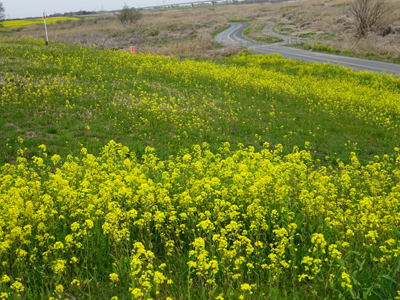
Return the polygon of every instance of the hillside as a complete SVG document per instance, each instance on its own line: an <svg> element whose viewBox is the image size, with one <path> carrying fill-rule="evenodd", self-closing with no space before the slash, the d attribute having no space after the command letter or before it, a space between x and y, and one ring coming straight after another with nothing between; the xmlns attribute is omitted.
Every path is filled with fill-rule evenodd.
<svg viewBox="0 0 400 300"><path fill-rule="evenodd" d="M189 59L115 51L94 46L89 47L56 43L44 46L42 40L2 38L0 45L0 133L4 140L0 147L0 223L1 291L11 299L210 299L377 299L393 299L397 294L400 207L399 198L399 168L400 78L368 72L359 72L326 64L310 64L283 58L278 55L252 55L246 51L227 57Z"/></svg>
<svg viewBox="0 0 400 300"><path fill-rule="evenodd" d="M304 48L319 51L329 50L346 55L392 62L398 62L400 55L399 49L400 17L399 0L390 1L391 9L389 14L369 30L365 38L357 37L355 18L351 11L352 1L344 0L310 0L296 2L274 3L236 4L177 8L144 12L141 20L137 24L127 27L121 25L115 14L106 14L58 22L49 26L49 33L50 41L55 41L87 45L94 44L100 47L119 49L128 49L134 45L138 52L180 56L219 56L225 52L225 54L237 53L240 49L223 49L213 41L211 34L217 30L224 27L230 19L245 19L255 23L253 37L268 42L275 41L267 34L263 34L263 28L269 20L275 22L274 32L308 39L308 44ZM44 38L44 29L40 26L31 26L11 29L7 31L1 28L0 33L9 34L18 37L32 36L36 38ZM325 47L317 47L320 43Z"/></svg>

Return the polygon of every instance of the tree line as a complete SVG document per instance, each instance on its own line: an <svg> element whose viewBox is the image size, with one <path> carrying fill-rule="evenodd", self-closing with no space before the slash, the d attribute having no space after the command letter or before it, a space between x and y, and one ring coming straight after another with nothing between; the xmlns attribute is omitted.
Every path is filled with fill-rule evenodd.
<svg viewBox="0 0 400 300"><path fill-rule="evenodd" d="M5 18L5 10L4 6L2 2L0 2L0 20L6 19Z"/></svg>

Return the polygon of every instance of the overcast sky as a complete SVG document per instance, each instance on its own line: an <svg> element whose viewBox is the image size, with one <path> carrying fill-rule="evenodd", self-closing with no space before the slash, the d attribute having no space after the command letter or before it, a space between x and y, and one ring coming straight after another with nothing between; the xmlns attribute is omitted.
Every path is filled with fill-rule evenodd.
<svg viewBox="0 0 400 300"><path fill-rule="evenodd" d="M13 18L38 17L42 16L43 9L48 14L53 14L54 12L61 13L72 11L86 10L90 11L95 10L101 10L103 6L104 10L114 10L121 9L125 3L131 7L142 7L163 4L163 0L61 0L0 0L3 4L6 10L6 16ZM185 0L164 0L166 4L183 3L189 1Z"/></svg>

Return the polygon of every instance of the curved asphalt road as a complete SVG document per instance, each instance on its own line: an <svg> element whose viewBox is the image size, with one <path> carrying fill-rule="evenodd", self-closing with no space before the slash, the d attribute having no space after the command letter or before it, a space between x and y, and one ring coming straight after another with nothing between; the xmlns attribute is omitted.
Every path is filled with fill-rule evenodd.
<svg viewBox="0 0 400 300"><path fill-rule="evenodd" d="M289 35L284 42L269 44L253 41L243 36L243 30L250 26L250 23L238 22L230 22L231 27L223 32L219 33L215 38L216 41L225 46L243 46L248 48L259 54L265 54L278 53L285 57L309 62L330 63L344 66L361 71L371 71L392 74L400 74L400 65L376 61L328 54L309 51L282 46L289 43L291 38Z"/></svg>

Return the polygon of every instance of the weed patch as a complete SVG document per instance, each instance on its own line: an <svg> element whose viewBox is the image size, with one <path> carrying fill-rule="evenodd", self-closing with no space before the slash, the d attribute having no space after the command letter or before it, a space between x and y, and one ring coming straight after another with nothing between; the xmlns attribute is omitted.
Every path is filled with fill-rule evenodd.
<svg viewBox="0 0 400 300"><path fill-rule="evenodd" d="M214 37L218 34L230 28L231 26L232 25L227 25L214 31L211 35L213 37Z"/></svg>

